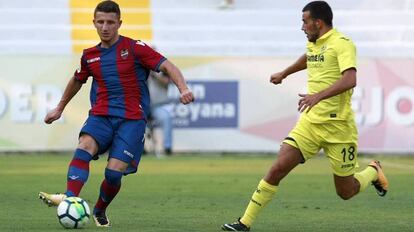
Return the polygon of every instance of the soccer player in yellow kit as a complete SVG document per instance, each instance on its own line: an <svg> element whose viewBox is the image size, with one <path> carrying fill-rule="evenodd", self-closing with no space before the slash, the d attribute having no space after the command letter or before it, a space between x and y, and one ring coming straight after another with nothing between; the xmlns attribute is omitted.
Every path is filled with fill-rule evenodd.
<svg viewBox="0 0 414 232"><path fill-rule="evenodd" d="M358 136L354 118L354 114L351 108L351 98L353 89L356 85L356 48L351 40L333 28L332 23L333 14L329 5L323 1L315 1L307 4L303 9L302 19L303 23L302 28L308 39L307 52L294 63L281 72L273 74L269 81L274 84L279 84L290 74L306 69L308 73L308 94L299 94L300 98L298 109L301 113L301 117L294 128L284 140L279 151L279 157L259 184L251 199L243 216L235 222L222 225L222 229L228 231L249 231L252 224L258 214L272 198L277 191L280 181L296 166L315 156L322 148L330 161L337 194L344 200L349 199L365 189L372 182L379 196L384 196L388 189L388 182L378 161L374 160L362 172L355 172L358 166L357 159L357 142Z"/></svg>

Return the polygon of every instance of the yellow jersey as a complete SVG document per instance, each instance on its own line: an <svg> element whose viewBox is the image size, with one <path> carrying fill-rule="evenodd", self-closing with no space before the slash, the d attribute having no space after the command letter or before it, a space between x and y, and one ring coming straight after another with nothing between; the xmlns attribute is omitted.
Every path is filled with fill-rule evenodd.
<svg viewBox="0 0 414 232"><path fill-rule="evenodd" d="M307 88L308 94L314 94L328 88L341 78L344 71L351 68L356 68L356 48L353 42L335 29L331 29L317 40L315 43L311 42L307 42L307 62L308 84ZM317 104L307 113L301 115L313 123L320 123L336 121L345 121L354 120L354 114L351 105L351 98L353 90L351 89L340 94L321 101Z"/></svg>

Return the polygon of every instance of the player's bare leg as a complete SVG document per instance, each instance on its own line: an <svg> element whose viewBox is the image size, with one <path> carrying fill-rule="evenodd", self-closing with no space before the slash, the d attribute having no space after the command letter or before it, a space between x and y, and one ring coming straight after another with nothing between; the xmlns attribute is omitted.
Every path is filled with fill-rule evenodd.
<svg viewBox="0 0 414 232"><path fill-rule="evenodd" d="M249 204L242 218L238 219L236 222L222 225L222 230L229 231L249 231L252 224L258 214L267 204L273 197L273 195L277 192L278 186L281 180L294 168L300 163L304 161L303 157L300 150L288 144L283 143L280 150L278 158L273 164L264 178L260 181L256 191L254 192Z"/></svg>
<svg viewBox="0 0 414 232"><path fill-rule="evenodd" d="M278 158L274 163L264 178L266 182L272 185L279 185L280 181L292 170L300 163L304 162L304 159L299 149L296 148L288 144L282 143Z"/></svg>
<svg viewBox="0 0 414 232"><path fill-rule="evenodd" d="M374 160L362 171L346 177L342 177L334 175L334 180L337 193L342 199L347 200L351 198L357 194L362 191L370 184L374 185L379 196L383 196L387 193L388 187L388 181L385 176L379 161Z"/></svg>
<svg viewBox="0 0 414 232"><path fill-rule="evenodd" d="M334 181L336 189L337 195L341 197L343 200L347 200L351 198L357 194L359 192L360 188L360 184L358 180L353 175L345 177L334 175Z"/></svg>

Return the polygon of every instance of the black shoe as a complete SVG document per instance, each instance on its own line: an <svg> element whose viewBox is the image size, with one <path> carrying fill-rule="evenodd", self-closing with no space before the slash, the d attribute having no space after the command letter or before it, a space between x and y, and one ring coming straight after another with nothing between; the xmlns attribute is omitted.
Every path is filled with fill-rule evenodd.
<svg viewBox="0 0 414 232"><path fill-rule="evenodd" d="M166 148L165 151L166 155L170 156L171 154L172 156L172 149L170 148Z"/></svg>
<svg viewBox="0 0 414 232"><path fill-rule="evenodd" d="M111 227L111 225L108 218L107 217L105 213L106 212L98 212L93 214L93 218L97 227Z"/></svg>
<svg viewBox="0 0 414 232"><path fill-rule="evenodd" d="M222 230L227 231L250 231L250 228L245 225L241 222L240 221L240 217L236 222L228 224L223 224L221 227Z"/></svg>

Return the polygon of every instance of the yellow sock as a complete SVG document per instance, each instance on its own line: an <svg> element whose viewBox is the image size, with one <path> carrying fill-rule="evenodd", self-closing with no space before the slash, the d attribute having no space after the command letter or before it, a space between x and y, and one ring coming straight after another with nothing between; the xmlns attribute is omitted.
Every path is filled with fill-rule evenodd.
<svg viewBox="0 0 414 232"><path fill-rule="evenodd" d="M259 184L256 191L254 192L252 197L243 216L240 220L243 224L249 227L250 227L258 214L267 204L272 198L273 196L277 191L278 187L270 184L266 182L262 179L259 183Z"/></svg>
<svg viewBox="0 0 414 232"><path fill-rule="evenodd" d="M368 166L367 168L362 171L358 173L355 173L354 176L359 182L360 184L360 188L359 192L362 192L371 182L376 180L378 178L377 175L377 171L374 167Z"/></svg>

